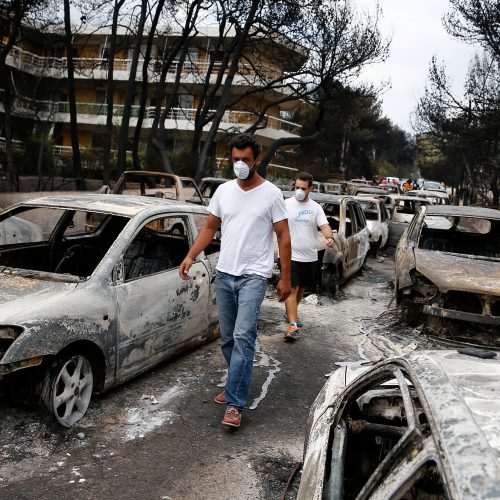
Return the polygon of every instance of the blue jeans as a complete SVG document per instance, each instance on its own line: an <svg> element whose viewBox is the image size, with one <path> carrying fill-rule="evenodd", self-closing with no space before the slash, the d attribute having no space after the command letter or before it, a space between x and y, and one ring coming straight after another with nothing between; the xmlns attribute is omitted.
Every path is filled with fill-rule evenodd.
<svg viewBox="0 0 500 500"><path fill-rule="evenodd" d="M228 405L237 406L240 410L245 407L250 389L257 332L257 320L267 286L267 279L258 275L250 274L235 276L217 271L216 284L216 293L217 305L221 334L221 348L228 367L228 373L225 391L225 395Z"/></svg>

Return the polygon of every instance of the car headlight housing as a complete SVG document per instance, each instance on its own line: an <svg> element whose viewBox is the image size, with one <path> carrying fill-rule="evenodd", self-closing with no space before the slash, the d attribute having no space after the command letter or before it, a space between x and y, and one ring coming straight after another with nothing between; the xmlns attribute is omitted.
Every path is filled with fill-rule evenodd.
<svg viewBox="0 0 500 500"><path fill-rule="evenodd" d="M422 274L415 270L411 275L411 277L413 284L411 287L411 293L413 302L417 303L428 304L436 297L439 292L439 288L431 281Z"/></svg>
<svg viewBox="0 0 500 500"><path fill-rule="evenodd" d="M15 325L2 325L0 328L0 360L2 359L6 351L19 336L23 332L23 328Z"/></svg>

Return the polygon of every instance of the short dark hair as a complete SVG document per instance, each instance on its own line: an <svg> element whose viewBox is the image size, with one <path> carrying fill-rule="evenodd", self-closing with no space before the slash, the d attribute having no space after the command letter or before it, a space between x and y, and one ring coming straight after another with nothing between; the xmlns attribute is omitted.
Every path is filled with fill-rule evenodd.
<svg viewBox="0 0 500 500"><path fill-rule="evenodd" d="M297 172L294 183L295 186L295 181L298 180L307 181L308 183L308 187L311 187L313 183L313 177L310 173L304 172L299 172L298 174Z"/></svg>
<svg viewBox="0 0 500 500"><path fill-rule="evenodd" d="M262 145L255 135L246 133L242 133L232 138L229 145L229 150L231 154L234 147L235 148L241 150L250 147L252 150L255 159L261 155L262 149Z"/></svg>

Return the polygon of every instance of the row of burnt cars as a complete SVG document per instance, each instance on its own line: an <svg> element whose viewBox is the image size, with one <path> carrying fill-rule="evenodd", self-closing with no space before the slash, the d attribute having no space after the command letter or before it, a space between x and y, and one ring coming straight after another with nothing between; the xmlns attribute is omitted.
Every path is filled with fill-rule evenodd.
<svg viewBox="0 0 500 500"><path fill-rule="evenodd" d="M500 211L485 208L453 206L445 203L430 203L411 194L396 201L404 206L414 199L416 212L399 221L406 226L396 246L395 295L402 312L411 323L424 321L427 329L440 337L438 341L461 346L454 350L416 351L384 360L339 363L318 395L311 409L307 426L303 466L297 499L468 499L500 498L500 361L496 356L500 346Z"/></svg>
<svg viewBox="0 0 500 500"><path fill-rule="evenodd" d="M219 336L213 284L220 243L216 238L197 259L192 268L192 280L183 283L178 277L178 266L208 215L202 202L182 202L163 195L158 187L131 181L120 193L56 196L23 202L0 213L0 229L4 232L0 253L0 375L2 390L18 392L25 388L39 395L58 423L70 427L85 416L93 394L103 392L141 373L175 355ZM378 362L345 363L334 371L313 405L309 420L299 498L500 498L500 362L496 359L480 359L476 356L496 356L494 351L420 351ZM331 293L365 265L368 251L378 252L391 239L390 223L406 225L396 251L395 298L410 321L425 318L433 328L450 328L449 338L467 344L485 338L489 347L496 349L500 322L500 212L490 209L452 206L423 196L358 192L351 195L312 195L323 207L334 232L335 250L327 249L317 237L322 260L319 284ZM183 186L167 186L178 200Z"/></svg>
<svg viewBox="0 0 500 500"><path fill-rule="evenodd" d="M338 284L363 267L353 263L348 274L341 269L349 267L348 261L362 261L369 247L375 255L386 245L397 246L395 256L395 299L409 324L425 322L425 330L441 342L459 346L456 350L420 350L382 360L339 363L314 401L307 424L302 470L297 499L469 499L500 498L500 363L496 351L500 349L500 211L486 208L451 206L446 191L381 192L380 188L352 185L349 196L312 195L323 207L334 232L336 249L324 251L321 287L333 293L338 290ZM357 245L356 258L349 257L350 248ZM318 236L318 249L324 248Z"/></svg>

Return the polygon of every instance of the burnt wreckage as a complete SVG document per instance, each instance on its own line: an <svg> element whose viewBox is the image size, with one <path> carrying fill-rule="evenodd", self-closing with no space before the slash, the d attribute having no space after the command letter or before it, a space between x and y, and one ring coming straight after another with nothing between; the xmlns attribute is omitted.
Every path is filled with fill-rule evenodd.
<svg viewBox="0 0 500 500"><path fill-rule="evenodd" d="M499 425L500 399L500 360L491 351L492 359L483 359L453 351L418 351L377 362L366 361L341 363L319 393L310 411L304 449L303 469L297 500L367 499L377 500L396 499L471 499L500 498Z"/></svg>
<svg viewBox="0 0 500 500"><path fill-rule="evenodd" d="M396 253L396 274L395 281L397 302L401 305L410 321L423 318L430 329L436 333L443 334L452 341L467 343L479 343L500 349L500 212L492 209L442 205L422 206L399 241Z"/></svg>
<svg viewBox="0 0 500 500"><path fill-rule="evenodd" d="M37 228L29 240L0 245L0 382L7 388L18 387L20 383L31 379L58 422L69 427L85 415L93 392L102 392L143 372L178 353L214 339L219 334L213 282L220 243L214 240L195 261L190 271L193 280L185 282L178 276L178 267L209 214L205 207L157 198L105 194L56 196L29 201L12 207L0 214L0 223L15 217L27 221Z"/></svg>

